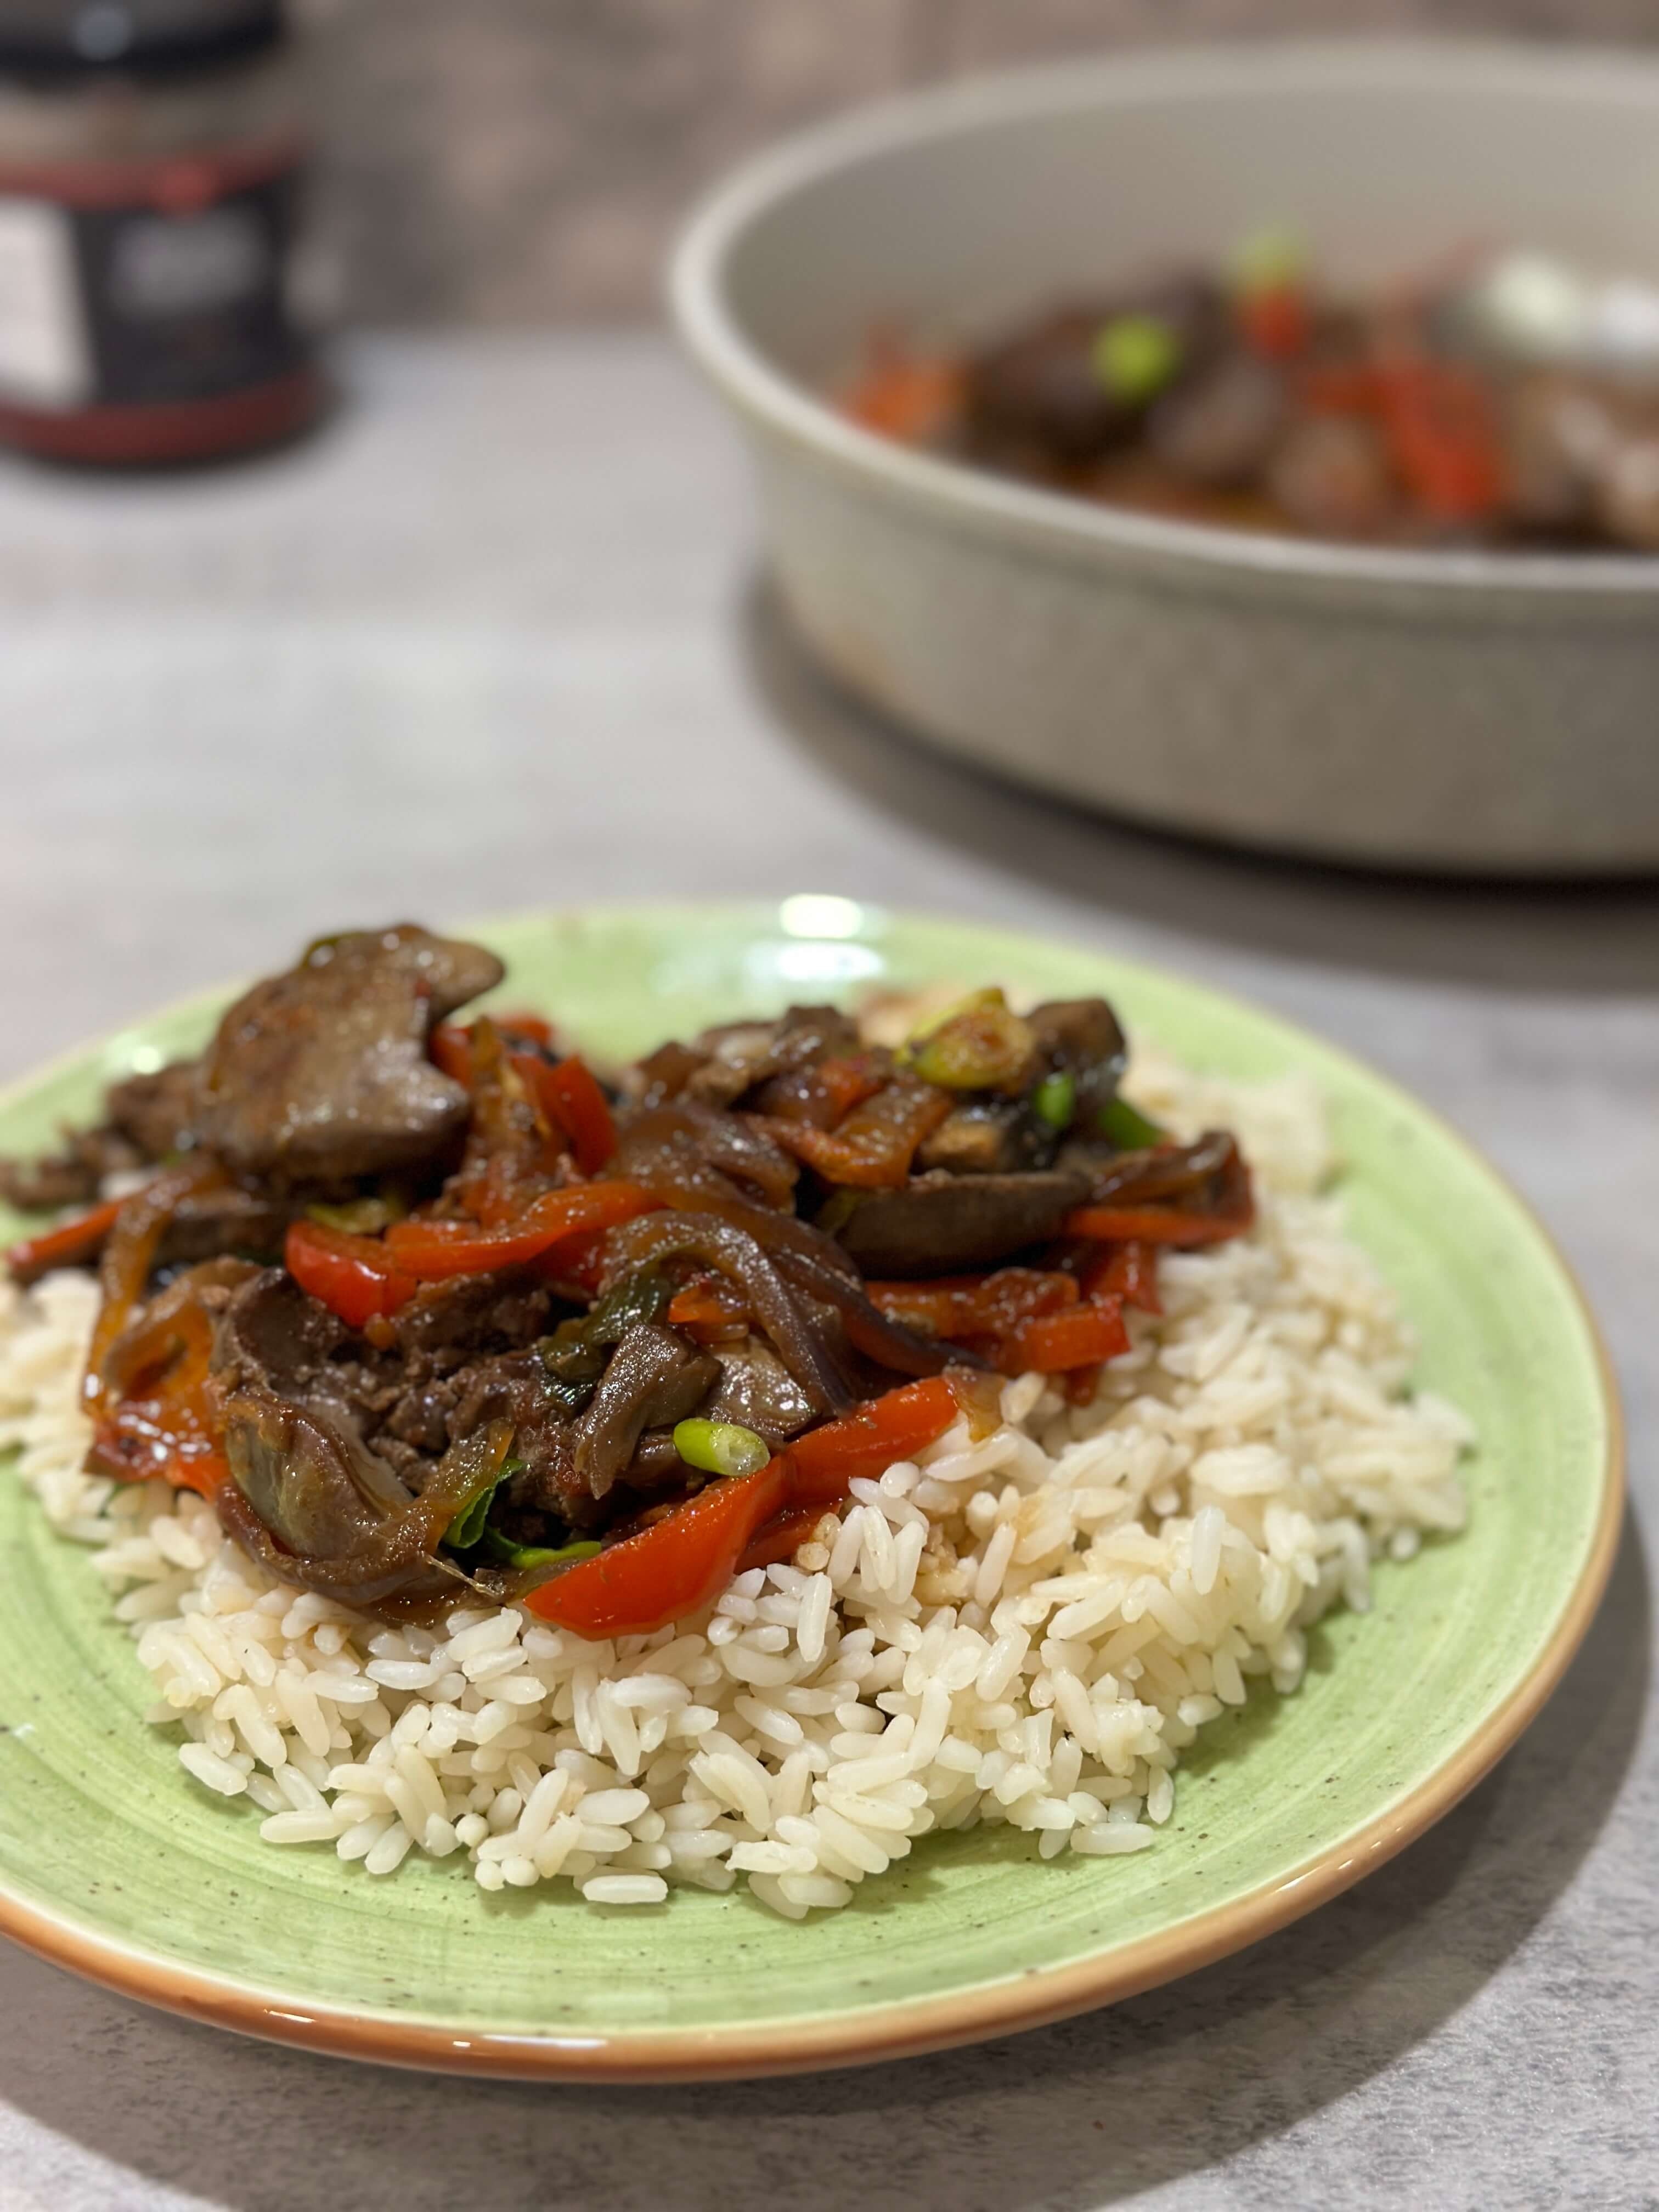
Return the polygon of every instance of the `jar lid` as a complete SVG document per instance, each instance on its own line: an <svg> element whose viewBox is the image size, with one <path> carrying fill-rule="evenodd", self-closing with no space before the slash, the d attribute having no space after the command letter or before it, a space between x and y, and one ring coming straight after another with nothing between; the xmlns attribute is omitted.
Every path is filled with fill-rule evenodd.
<svg viewBox="0 0 1659 2212"><path fill-rule="evenodd" d="M282 0L0 0L0 74L59 82L110 73L140 77L181 75L251 56L280 43L284 34Z"/></svg>

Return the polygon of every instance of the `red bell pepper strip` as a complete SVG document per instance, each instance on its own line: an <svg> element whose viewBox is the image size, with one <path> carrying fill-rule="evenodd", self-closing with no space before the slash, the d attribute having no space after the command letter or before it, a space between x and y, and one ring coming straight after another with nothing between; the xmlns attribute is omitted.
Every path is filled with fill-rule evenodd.
<svg viewBox="0 0 1659 2212"><path fill-rule="evenodd" d="M875 1281L866 1284L866 1295L887 1316L939 1338L955 1340L1004 1331L1027 1319L1076 1304L1079 1294L1076 1279L1063 1272L1010 1266L978 1277L941 1278L921 1282Z"/></svg>
<svg viewBox="0 0 1659 2212"><path fill-rule="evenodd" d="M1415 351L1405 351L1372 361L1309 368L1300 380L1300 397L1316 411L1370 416L1379 422L1393 462L1413 496L1427 514L1443 522L1479 520L1502 503L1505 489L1505 467L1501 436L1490 392L1483 381L1454 362L1431 360Z"/></svg>
<svg viewBox="0 0 1659 2212"><path fill-rule="evenodd" d="M607 1229L603 1227L574 1234L554 1244L534 1265L538 1278L554 1290L555 1294L573 1303L591 1303L599 1296L604 1278Z"/></svg>
<svg viewBox="0 0 1659 2212"><path fill-rule="evenodd" d="M422 1281L488 1272L544 1258L566 1242L661 1207L664 1201L635 1185L618 1179L545 1193L507 1227L486 1231L463 1221L410 1219L392 1224L384 1239L388 1260L398 1270Z"/></svg>
<svg viewBox="0 0 1659 2212"><path fill-rule="evenodd" d="M957 1396L948 1377L940 1375L902 1386L863 1406L846 1418L808 1432L791 1443L787 1452L793 1465L793 1501L822 1507L839 1502L854 1476L878 1476L895 1462L911 1457L948 1429L960 1408Z"/></svg>
<svg viewBox="0 0 1659 2212"><path fill-rule="evenodd" d="M605 1092L583 1060L574 1056L552 1065L530 1055L515 1056L515 1060L534 1088L538 1100L553 1124L568 1136L577 1166L585 1176L596 1175L615 1153L617 1139L613 1117Z"/></svg>
<svg viewBox="0 0 1659 2212"><path fill-rule="evenodd" d="M464 1083L471 1081L473 1028L447 1023L434 1030L428 1042L429 1057L447 1073ZM544 1052L552 1050L555 1033L551 1024L541 1017L526 1012L493 1016L494 1025L510 1048L520 1052L527 1043Z"/></svg>
<svg viewBox="0 0 1659 2212"><path fill-rule="evenodd" d="M927 444L943 434L962 405L963 374L959 364L946 356L912 356L890 337L872 345L871 364L844 398L845 410L855 422L878 434L910 444Z"/></svg>
<svg viewBox="0 0 1659 2212"><path fill-rule="evenodd" d="M1297 392L1304 405L1316 412L1360 416L1378 415L1382 405L1382 380L1376 366L1367 360L1310 365L1297 379Z"/></svg>
<svg viewBox="0 0 1659 2212"><path fill-rule="evenodd" d="M757 1110L771 1118L810 1124L822 1130L831 1130L855 1108L884 1087L891 1076L889 1056L868 1052L830 1058L771 1079L760 1093Z"/></svg>
<svg viewBox="0 0 1659 2212"><path fill-rule="evenodd" d="M1035 1317L1022 1323L999 1340L997 1364L1009 1371L1054 1373L1095 1365L1118 1356L1130 1347L1120 1299L1097 1298L1056 1315Z"/></svg>
<svg viewBox="0 0 1659 2212"><path fill-rule="evenodd" d="M832 1132L806 1123L755 1115L753 1124L830 1182L858 1188L898 1188L906 1182L915 1148L951 1114L954 1102L947 1090L900 1076L854 1107Z"/></svg>
<svg viewBox="0 0 1659 2212"><path fill-rule="evenodd" d="M143 1322L118 1347L131 1380L118 1395L106 1390L105 1409L96 1419L88 1466L121 1480L141 1480L161 1477L176 1487L191 1489L210 1499L230 1474L207 1393L212 1347L212 1326L204 1309L193 1301L150 1323Z"/></svg>
<svg viewBox="0 0 1659 2212"><path fill-rule="evenodd" d="M1413 356L1382 362L1378 367L1382 422L1394 462L1418 503L1432 518L1451 523L1480 520L1501 505L1504 491L1504 465L1491 394L1480 380L1450 363Z"/></svg>
<svg viewBox="0 0 1659 2212"><path fill-rule="evenodd" d="M472 1048L470 1031L459 1024L441 1024L432 1032L428 1047L429 1057L441 1071L453 1079L470 1087L472 1078Z"/></svg>
<svg viewBox="0 0 1659 2212"><path fill-rule="evenodd" d="M1082 1269L1079 1280L1085 1297L1108 1295L1119 1297L1125 1305L1155 1316L1163 1312L1156 1285L1156 1248L1142 1240L1130 1240L1096 1255Z"/></svg>
<svg viewBox="0 0 1659 2212"><path fill-rule="evenodd" d="M418 1286L415 1277L395 1264L383 1239L349 1233L306 1219L291 1224L285 1239L284 1259L288 1271L305 1291L319 1300L350 1327L360 1330L376 1316L390 1317L413 1297Z"/></svg>
<svg viewBox="0 0 1659 2212"><path fill-rule="evenodd" d="M1010 1267L978 1278L967 1277L916 1283L871 1283L866 1288L872 1301L890 1316L939 1338L969 1344L1003 1375L1017 1376L1040 1364L1028 1353L1021 1332L1025 1324L1077 1308L1081 1293L1077 1278L1062 1271Z"/></svg>
<svg viewBox="0 0 1659 2212"><path fill-rule="evenodd" d="M576 1164L584 1175L596 1175L616 1152L617 1134L610 1104L602 1088L580 1056L550 1063L540 1052L520 1049L524 1042L550 1048L553 1034L550 1025L538 1016L499 1017L493 1024L507 1048L505 1056L529 1089L545 1120L568 1139ZM434 1063L454 1079L472 1087L477 1073L474 1031L454 1024L442 1024L433 1032L428 1049Z"/></svg>
<svg viewBox="0 0 1659 2212"><path fill-rule="evenodd" d="M1066 1216L1061 1225L1062 1235L1091 1240L1116 1242L1131 1241L1178 1247L1198 1246L1228 1240L1244 1232L1249 1220L1230 1213L1185 1213L1173 1208L1140 1207L1085 1206Z"/></svg>
<svg viewBox="0 0 1659 2212"><path fill-rule="evenodd" d="M100 1261L100 1306L93 1332L82 1389L86 1410L96 1416L106 1401L104 1364L112 1346L134 1320L144 1298L152 1267L167 1229L183 1199L222 1181L224 1170L211 1160L197 1160L165 1171L123 1202L106 1240Z"/></svg>
<svg viewBox="0 0 1659 2212"><path fill-rule="evenodd" d="M823 1060L811 1072L824 1100L829 1115L826 1126L833 1127L883 1087L885 1079L873 1054L863 1054Z"/></svg>
<svg viewBox="0 0 1659 2212"><path fill-rule="evenodd" d="M178 1403L159 1396L149 1400L125 1401L96 1425L87 1462L89 1470L122 1480L165 1480L174 1488L189 1489L210 1500L230 1475L223 1453L205 1432L187 1427Z"/></svg>
<svg viewBox="0 0 1659 2212"><path fill-rule="evenodd" d="M746 1328L750 1311L742 1293L720 1281L703 1278L687 1285L674 1295L666 1310L665 1319L673 1326L688 1329L694 1336L726 1337Z"/></svg>
<svg viewBox="0 0 1659 2212"><path fill-rule="evenodd" d="M532 1613L591 1639L649 1633L713 1603L752 1547L769 1538L769 1525L787 1516L799 1529L797 1545L825 1509L840 1502L854 1476L877 1474L938 1438L956 1418L959 1405L950 1382L941 1376L907 1385L798 1440L753 1475L714 1482L662 1519L530 1592L526 1602Z"/></svg>
<svg viewBox="0 0 1659 2212"><path fill-rule="evenodd" d="M1312 323L1306 292L1298 283L1281 283L1247 290L1235 302L1235 311L1244 341L1254 351L1271 360L1289 359L1304 350L1311 335Z"/></svg>
<svg viewBox="0 0 1659 2212"><path fill-rule="evenodd" d="M651 1632L709 1604L731 1579L741 1555L763 1526L787 1503L789 1472L787 1459L777 1457L753 1475L713 1483L661 1520L570 1569L530 1593L526 1601L531 1612L590 1639Z"/></svg>
<svg viewBox="0 0 1659 2212"><path fill-rule="evenodd" d="M537 1097L534 1075L542 1064L536 1054L510 1051L496 1023L482 1016L469 1030L471 1116L461 1170L451 1188L461 1209L488 1231L515 1224L532 1199L544 1193L556 1181L567 1144L562 1128L550 1120Z"/></svg>
<svg viewBox="0 0 1659 2212"><path fill-rule="evenodd" d="M793 1558L800 1547L807 1541L826 1514L827 1508L799 1505L787 1507L763 1526L738 1559L736 1572L744 1573L757 1566L763 1567Z"/></svg>
<svg viewBox="0 0 1659 2212"><path fill-rule="evenodd" d="M546 1050L553 1048L555 1033L552 1024L542 1017L528 1011L499 1014L495 1017L498 1028L511 1040L526 1040Z"/></svg>
<svg viewBox="0 0 1659 2212"><path fill-rule="evenodd" d="M83 1266L96 1258L125 1200L112 1200L73 1219L40 1235L13 1244L5 1255L6 1267L15 1279L27 1285L55 1268Z"/></svg>

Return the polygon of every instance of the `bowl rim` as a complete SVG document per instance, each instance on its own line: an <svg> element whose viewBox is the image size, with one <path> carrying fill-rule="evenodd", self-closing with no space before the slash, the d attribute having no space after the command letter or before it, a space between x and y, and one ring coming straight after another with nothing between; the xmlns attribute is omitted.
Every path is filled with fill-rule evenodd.
<svg viewBox="0 0 1659 2212"><path fill-rule="evenodd" d="M799 191L901 148L969 136L988 126L1080 109L1181 103L1184 99L1357 88L1456 94L1486 89L1536 100L1572 94L1659 113L1659 57L1613 46L1536 46L1507 40L1337 39L1243 44L1221 43L1084 58L974 76L863 105L827 124L790 136L743 163L695 204L673 246L666 274L667 304L683 343L718 390L763 428L865 489L927 511L937 522L1018 538L1050 554L1096 562L1103 556L1196 582L1302 582L1362 592L1372 586L1426 594L1451 611L1474 593L1535 617L1540 598L1649 615L1659 590L1659 554L1576 554L1386 549L1262 533L1147 515L1031 486L899 445L847 420L818 395L779 368L750 336L728 296L729 263L754 225Z"/></svg>

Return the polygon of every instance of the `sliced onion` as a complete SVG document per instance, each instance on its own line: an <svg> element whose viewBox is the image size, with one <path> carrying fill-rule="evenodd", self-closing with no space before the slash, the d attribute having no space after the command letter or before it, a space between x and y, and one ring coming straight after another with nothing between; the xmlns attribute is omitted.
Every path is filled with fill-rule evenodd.
<svg viewBox="0 0 1659 2212"><path fill-rule="evenodd" d="M388 1465L345 1428L320 1411L295 1405L262 1390L234 1393L225 1407L225 1452L234 1480L222 1486L216 1498L222 1522L243 1547L280 1578L351 1604L374 1605L418 1586L432 1595L431 1573L445 1571L434 1554L452 1519L497 1476L513 1437L511 1423L496 1420L453 1444L434 1469L419 1497L412 1497Z"/></svg>
<svg viewBox="0 0 1659 2212"><path fill-rule="evenodd" d="M704 1151L699 1127L687 1103L653 1110L624 1132L611 1170L684 1210L709 1213L742 1229L767 1251L794 1250L807 1254L857 1279L854 1265L831 1238L792 1212L759 1206L745 1196ZM734 1118L714 1114L716 1122ZM781 1152L764 1137L768 1147Z"/></svg>
<svg viewBox="0 0 1659 2212"><path fill-rule="evenodd" d="M1230 1168L1237 1153L1236 1140L1228 1132L1206 1131L1190 1145L1153 1148L1121 1154L1092 1178L1088 1203L1166 1201L1194 1194Z"/></svg>
<svg viewBox="0 0 1659 2212"><path fill-rule="evenodd" d="M817 1413L844 1412L857 1398L828 1342L800 1308L771 1259L749 1231L708 1212L671 1212L643 1216L611 1231L606 1240L606 1282L611 1282L653 1260L678 1255L696 1258L740 1285L753 1316Z"/></svg>
<svg viewBox="0 0 1659 2212"><path fill-rule="evenodd" d="M862 1290L849 1285L839 1272L823 1268L812 1259L793 1254L781 1256L778 1271L792 1284L839 1310L850 1342L868 1358L897 1372L919 1376L938 1375L949 1364L980 1369L987 1364L977 1353L963 1346L946 1343L924 1334L883 1312Z"/></svg>

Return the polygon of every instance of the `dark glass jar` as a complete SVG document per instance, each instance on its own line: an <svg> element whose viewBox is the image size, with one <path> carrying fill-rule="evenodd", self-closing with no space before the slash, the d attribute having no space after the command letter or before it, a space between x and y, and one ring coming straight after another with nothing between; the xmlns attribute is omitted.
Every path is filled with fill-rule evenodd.
<svg viewBox="0 0 1659 2212"><path fill-rule="evenodd" d="M0 0L0 440L43 455L92 464L131 465L196 459L252 449L292 434L316 416L322 383L293 301L305 139L300 79L276 0Z"/></svg>

